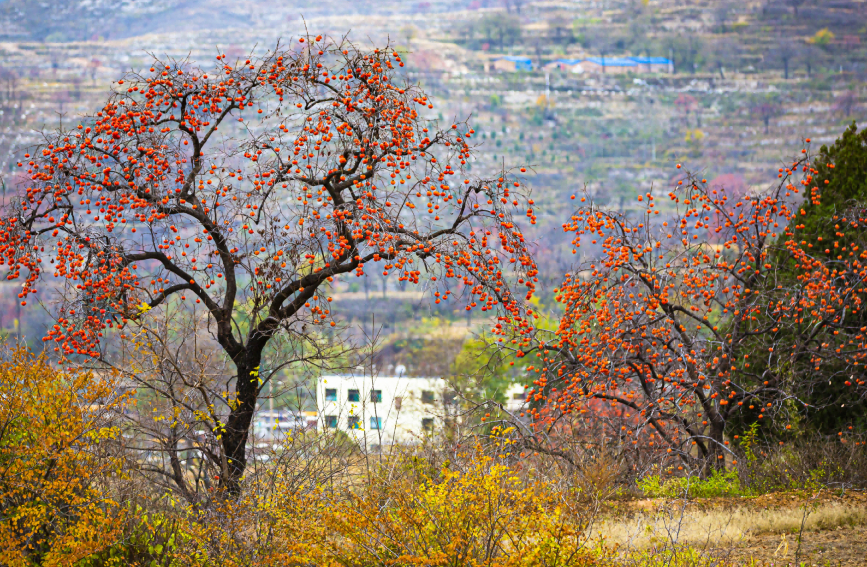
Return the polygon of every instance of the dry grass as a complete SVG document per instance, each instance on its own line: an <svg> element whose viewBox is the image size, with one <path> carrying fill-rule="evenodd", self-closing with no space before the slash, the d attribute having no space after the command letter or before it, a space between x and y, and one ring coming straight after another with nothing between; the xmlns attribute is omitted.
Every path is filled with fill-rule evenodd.
<svg viewBox="0 0 867 567"><path fill-rule="evenodd" d="M748 506L740 506L732 508L703 510L693 509L680 502L661 502L656 509L633 514L628 517L608 518L597 524L593 530L609 543L628 548L641 549L666 543L685 544L718 548L735 546L756 536L767 534L797 533L801 528L805 510L804 506L769 509L764 509ZM808 513L804 525L804 531L814 531L867 525L867 506L825 502L813 506L806 504Z"/></svg>

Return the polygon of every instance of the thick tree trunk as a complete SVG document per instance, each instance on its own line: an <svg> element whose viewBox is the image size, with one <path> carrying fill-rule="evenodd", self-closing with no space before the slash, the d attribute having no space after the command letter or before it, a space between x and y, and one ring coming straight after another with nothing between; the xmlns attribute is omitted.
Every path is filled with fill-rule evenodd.
<svg viewBox="0 0 867 567"><path fill-rule="evenodd" d="M225 429L221 434L224 462L219 486L233 495L240 492L240 482L244 475L247 463L246 447L249 439L250 430L259 393L259 367L261 360L261 349L251 351L249 346L235 361L237 370L236 391L236 404L226 420Z"/></svg>
<svg viewBox="0 0 867 567"><path fill-rule="evenodd" d="M708 457L706 466L704 467L707 474L714 470L719 470L725 467L725 452L723 448L724 440L724 429L725 423L720 415L715 415L710 417L710 426L709 437L711 438L708 443Z"/></svg>

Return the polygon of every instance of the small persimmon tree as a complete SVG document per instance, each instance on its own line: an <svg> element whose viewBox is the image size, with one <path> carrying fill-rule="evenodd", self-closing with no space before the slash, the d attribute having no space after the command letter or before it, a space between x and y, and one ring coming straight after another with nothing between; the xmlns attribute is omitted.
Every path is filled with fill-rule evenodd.
<svg viewBox="0 0 867 567"><path fill-rule="evenodd" d="M221 53L210 71L183 61L154 60L148 72L132 72L116 83L103 109L75 129L44 133L44 141L21 162L30 181L2 221L2 255L11 279L23 279L22 305L46 276L58 283L64 298L48 338L62 355L105 359L103 340L112 330L122 338L153 311L181 301L208 312L208 329L234 368L219 397L206 401L203 411L212 411L219 459L229 464L219 486L237 491L247 463L246 447L256 403L270 375L262 364L266 346L278 336L336 324L327 292L339 276L363 276L370 267L412 283L431 282L437 303L461 288L469 309L479 307L514 322L525 294L532 293L536 272L513 212L522 207L533 221L532 203L521 184L506 173L490 179L472 179L463 173L472 155L470 126L454 123L442 129L425 115L434 105L418 87L404 83L397 71L404 63L392 49L361 51L348 43L306 36L289 48L280 45L265 55L231 62ZM513 294L507 280L515 276L523 291Z"/></svg>
<svg viewBox="0 0 867 567"><path fill-rule="evenodd" d="M639 196L641 214L631 215L604 210L585 199L562 228L573 235L573 248L589 258L566 276L556 294L564 310L557 329L535 345L524 339L524 350L540 359L527 369L535 376L529 397L537 404L530 411L539 424L552 423L565 414L594 412L593 399L624 408L628 420L619 420L615 436L628 440L640 437L693 466L720 466L730 449L726 430L729 423L775 423L779 427L788 428L804 404L804 395L820 382L838 382L851 391L865 392L866 328L851 324L866 295L867 251L853 243L828 256L831 243L802 241L797 227L804 210L798 206L802 196L817 200L816 171L806 152L779 172L780 181L767 189L730 199L724 187L715 187L692 175L684 176L662 204L651 192ZM837 217L834 222L863 227L864 219ZM781 254L791 259L791 266L774 265Z"/></svg>

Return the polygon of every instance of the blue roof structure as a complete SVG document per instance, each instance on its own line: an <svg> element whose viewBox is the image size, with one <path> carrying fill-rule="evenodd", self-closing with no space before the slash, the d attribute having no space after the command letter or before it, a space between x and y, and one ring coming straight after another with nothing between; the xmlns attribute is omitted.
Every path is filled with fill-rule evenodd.
<svg viewBox="0 0 867 567"><path fill-rule="evenodd" d="M668 65L672 63L669 59L662 57L626 57L629 59L639 64L650 65L648 64L661 65Z"/></svg>
<svg viewBox="0 0 867 567"><path fill-rule="evenodd" d="M520 70L531 71L533 67L531 59L526 57L514 56L503 56L505 57L500 57L494 60L506 60L515 63L516 70Z"/></svg>
<svg viewBox="0 0 867 567"><path fill-rule="evenodd" d="M591 57L586 59L588 62L602 66L609 67L632 67L638 64L631 58L609 58Z"/></svg>
<svg viewBox="0 0 867 567"><path fill-rule="evenodd" d="M579 64L584 60L578 59L558 59L553 62L556 63L560 63L565 65L572 66L578 64Z"/></svg>

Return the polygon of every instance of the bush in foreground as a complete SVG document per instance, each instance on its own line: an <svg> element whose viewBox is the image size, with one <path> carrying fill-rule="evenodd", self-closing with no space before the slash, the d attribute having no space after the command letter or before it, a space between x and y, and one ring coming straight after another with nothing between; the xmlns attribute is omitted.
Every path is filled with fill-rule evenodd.
<svg viewBox="0 0 867 567"><path fill-rule="evenodd" d="M117 393L116 386L111 378L99 378L88 372L71 372L60 374L42 357L35 358L23 348L3 352L4 359L0 364L0 549L4 550L0 564L13 566L71 564L80 559L101 551L121 536L124 514L108 494L108 480L121 472L121 460L109 449L120 433L112 424L112 416L126 404L126 397Z"/></svg>

